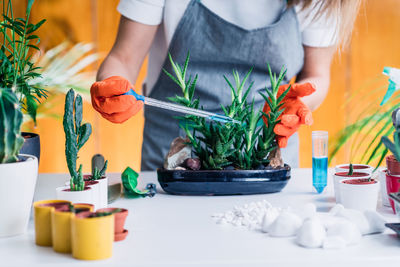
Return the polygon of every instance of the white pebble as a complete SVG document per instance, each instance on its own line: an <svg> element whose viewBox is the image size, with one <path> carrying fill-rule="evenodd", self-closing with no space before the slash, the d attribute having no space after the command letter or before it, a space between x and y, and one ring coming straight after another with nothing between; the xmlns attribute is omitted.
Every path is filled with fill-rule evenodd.
<svg viewBox="0 0 400 267"><path fill-rule="evenodd" d="M349 209L344 209L339 211L336 215L336 216L347 219L348 220L356 225L363 236L369 232L369 223L367 219L363 213L361 211Z"/></svg>
<svg viewBox="0 0 400 267"><path fill-rule="evenodd" d="M336 236L334 237L339 237L345 240L346 245L354 245L359 243L361 238L361 232L360 232L358 227L352 222L348 221L344 221L333 225L327 229L327 236L331 237Z"/></svg>
<svg viewBox="0 0 400 267"><path fill-rule="evenodd" d="M270 236L277 237L286 237L295 236L297 233L302 224L302 221L300 217L295 214L291 212L285 211L283 211L270 226L268 230Z"/></svg>
<svg viewBox="0 0 400 267"><path fill-rule="evenodd" d="M385 225L386 221L380 214L375 211L371 211L373 210L369 211L364 211L364 215L366 218L369 224L369 228L367 233L365 234L369 234L382 233L385 229L386 228Z"/></svg>
<svg viewBox="0 0 400 267"><path fill-rule="evenodd" d="M325 238L323 242L323 248L326 249L341 249L346 247L346 242L342 237L338 236L329 236Z"/></svg>
<svg viewBox="0 0 400 267"><path fill-rule="evenodd" d="M269 208L265 213L265 214L262 219L261 224L261 230L265 233L267 233L271 225L276 219L279 215L279 210L275 208Z"/></svg>
<svg viewBox="0 0 400 267"><path fill-rule="evenodd" d="M326 233L325 229L320 221L317 217L312 217L314 218L309 218L304 221L301 227L298 232L296 240L296 242L300 245L304 247L311 248L317 248L321 247L325 238L326 234Z"/></svg>
<svg viewBox="0 0 400 267"><path fill-rule="evenodd" d="M344 206L341 204L336 204L329 212L329 214L334 215L334 216L338 214L337 213L344 209Z"/></svg>

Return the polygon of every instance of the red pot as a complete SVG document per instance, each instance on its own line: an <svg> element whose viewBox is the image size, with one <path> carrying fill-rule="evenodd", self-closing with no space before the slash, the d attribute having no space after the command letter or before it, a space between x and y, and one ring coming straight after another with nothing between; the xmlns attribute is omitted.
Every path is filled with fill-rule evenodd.
<svg viewBox="0 0 400 267"><path fill-rule="evenodd" d="M125 220L128 215L128 210L126 209L121 209L121 211L114 214L115 223L114 224L114 233L115 233L114 237L114 241L120 241L126 238L127 233L128 235L128 230L124 229ZM112 212L118 208L104 208L102 209L97 210L97 212Z"/></svg>
<svg viewBox="0 0 400 267"><path fill-rule="evenodd" d="M388 194L392 193L396 193L399 192L400 188L400 176L397 176L391 175L387 173L386 176L386 180L387 192ZM394 202L390 197L389 200L394 213L396 213L395 210Z"/></svg>
<svg viewBox="0 0 400 267"><path fill-rule="evenodd" d="M386 157L386 161L388 173L391 175L400 175L400 162L398 161L397 160L394 155L390 155Z"/></svg>

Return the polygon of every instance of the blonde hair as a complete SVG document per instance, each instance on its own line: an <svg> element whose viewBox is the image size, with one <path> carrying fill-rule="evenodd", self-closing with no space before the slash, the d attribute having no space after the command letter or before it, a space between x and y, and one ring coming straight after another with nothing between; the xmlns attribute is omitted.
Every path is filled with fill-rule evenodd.
<svg viewBox="0 0 400 267"><path fill-rule="evenodd" d="M315 5L317 9L315 15L312 19L318 19L321 15L325 14L329 17L336 19L337 23L337 28L336 28L338 39L336 44L342 47L346 47L350 41L352 32L354 25L355 20L362 0L287 0L289 6L298 5L304 10Z"/></svg>

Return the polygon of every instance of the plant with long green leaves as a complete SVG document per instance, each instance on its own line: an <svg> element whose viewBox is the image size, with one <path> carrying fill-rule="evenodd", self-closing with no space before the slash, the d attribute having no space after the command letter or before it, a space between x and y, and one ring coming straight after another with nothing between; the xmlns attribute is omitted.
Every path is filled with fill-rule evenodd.
<svg viewBox="0 0 400 267"><path fill-rule="evenodd" d="M39 69L32 61L32 54L30 49L40 51L38 45L41 39L35 33L45 21L44 19L35 24L29 22L32 6L35 0L28 0L25 14L25 18L15 18L11 0L3 0L2 5L3 9L2 14L3 19L0 23L0 29L2 42L0 50L0 87L5 88L13 88L19 100L22 110L28 114L36 125L36 113L37 107L41 100L47 97L46 90L40 86L30 84L29 81L40 76Z"/></svg>
<svg viewBox="0 0 400 267"><path fill-rule="evenodd" d="M78 158L78 152L88 140L92 131L91 123L86 123L82 124L82 118L83 108L82 97L78 94L75 99L75 93L73 89L70 89L65 98L65 105L63 123L66 141L65 146L65 154L69 172L71 177L70 182L70 191L80 191L84 190L85 183L84 183L82 171L82 164L80 164L79 169L76 168L76 162Z"/></svg>
<svg viewBox="0 0 400 267"><path fill-rule="evenodd" d="M274 75L268 66L272 86L270 90L265 88L266 93L262 95L270 107L270 112L264 113L255 106L254 99L249 101L248 97L253 85L253 81L247 86L245 85L252 71L248 71L242 80L237 71L233 71L233 83L225 75L224 77L231 92L231 105L221 107L224 114L243 124L213 122L191 115L179 116L180 126L185 132L195 153L200 159L205 169L221 170L230 165L237 169L253 169L269 164L269 154L278 147L273 129L279 121L279 117L283 111L282 102L290 87L278 98L278 92L279 86L286 72L283 68L278 77ZM175 75L163 70L182 90L182 96L169 97L169 100L188 107L204 109L200 105L200 100L194 97L195 89L198 76L186 78L186 74L190 57L188 53L183 67L173 61L170 54L169 59ZM267 123L262 123L263 117Z"/></svg>
<svg viewBox="0 0 400 267"><path fill-rule="evenodd" d="M393 111L392 116L393 127L395 130L393 134L393 142L386 136L381 136L381 141L390 152L395 156L396 160L400 162L400 108L398 108Z"/></svg>

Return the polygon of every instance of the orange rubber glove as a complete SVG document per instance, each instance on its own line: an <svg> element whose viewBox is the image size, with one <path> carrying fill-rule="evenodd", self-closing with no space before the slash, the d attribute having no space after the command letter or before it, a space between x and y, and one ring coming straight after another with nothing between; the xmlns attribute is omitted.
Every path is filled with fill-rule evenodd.
<svg viewBox="0 0 400 267"><path fill-rule="evenodd" d="M291 88L283 100L283 106L284 110L280 117L281 122L277 124L274 129L279 147L283 148L287 146L288 138L296 132L302 124L309 125L313 123L312 113L310 109L301 101L301 97L308 96L315 92L314 86L310 83L306 83L302 84L292 84ZM288 89L289 85L280 85L278 92L278 97ZM265 103L263 110L267 115L270 111L268 103ZM263 117L264 122L267 124L266 118Z"/></svg>
<svg viewBox="0 0 400 267"><path fill-rule="evenodd" d="M93 108L97 111L106 119L114 123L123 123L141 110L144 104L143 101L137 100L133 95L122 95L135 87L130 82L121 76L112 76L102 81L96 82L91 86L91 96Z"/></svg>

